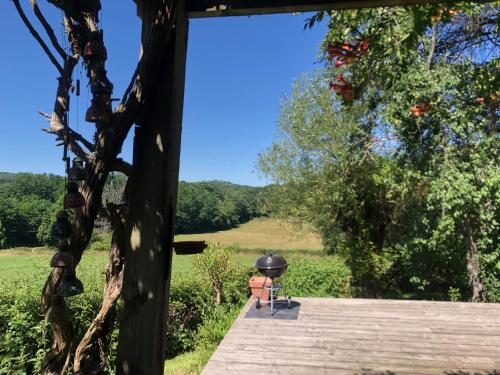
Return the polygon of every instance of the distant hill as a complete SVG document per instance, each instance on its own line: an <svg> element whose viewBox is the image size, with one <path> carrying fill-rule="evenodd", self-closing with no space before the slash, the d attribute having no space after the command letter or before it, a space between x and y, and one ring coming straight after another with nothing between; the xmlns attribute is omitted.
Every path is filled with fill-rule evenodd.
<svg viewBox="0 0 500 375"><path fill-rule="evenodd" d="M193 233L228 229L263 214L263 208L265 188L239 185L224 181L213 180L215 181L189 182L180 181L179 186L177 208L177 223L176 227L178 233Z"/></svg>
<svg viewBox="0 0 500 375"><path fill-rule="evenodd" d="M62 201L65 193L63 177L49 174L15 173L0 172L0 247L29 246L47 245L51 243L50 228L56 212L62 208ZM226 181L213 180L215 181L189 182L180 181L179 185L177 211L177 233L196 233L229 229L264 214L263 207L267 188L234 184ZM121 202L126 180L126 176L119 174L111 174L108 179L103 194L103 202ZM96 224L101 231L109 227L105 220L101 220Z"/></svg>
<svg viewBox="0 0 500 375"><path fill-rule="evenodd" d="M5 183L11 182L14 180L16 173L2 172L0 172L0 184Z"/></svg>

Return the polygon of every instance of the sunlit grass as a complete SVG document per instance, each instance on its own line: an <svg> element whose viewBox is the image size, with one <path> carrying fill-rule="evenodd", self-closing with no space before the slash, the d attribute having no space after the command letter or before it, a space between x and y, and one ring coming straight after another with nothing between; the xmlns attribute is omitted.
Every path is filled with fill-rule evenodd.
<svg viewBox="0 0 500 375"><path fill-rule="evenodd" d="M321 255L321 242L315 234L308 230L298 230L272 219L262 219L255 219L234 229L218 232L175 236L177 241L194 240L205 240L213 243L218 242L223 245L230 246L234 249L237 262L245 266L252 266L259 254L270 252L276 252L284 254L301 253L312 255ZM0 282L13 282L21 278L31 278L35 280L45 280L42 275L46 276L50 271L49 263L54 250L43 247L29 248L22 247L0 251ZM102 277L107 259L107 251L111 238L108 234L97 241L94 241L84 255L76 272L91 273L97 277ZM172 274L190 273L193 255L184 255L180 256L174 255Z"/></svg>
<svg viewBox="0 0 500 375"><path fill-rule="evenodd" d="M223 245L244 249L246 251L255 249L259 250L264 249L278 250L313 251L321 251L322 245L320 237L314 233L307 227L300 228L274 219L264 218L258 218L243 224L236 228L228 230L209 233L182 235L175 236L177 241L194 240L205 240L209 242L218 242Z"/></svg>

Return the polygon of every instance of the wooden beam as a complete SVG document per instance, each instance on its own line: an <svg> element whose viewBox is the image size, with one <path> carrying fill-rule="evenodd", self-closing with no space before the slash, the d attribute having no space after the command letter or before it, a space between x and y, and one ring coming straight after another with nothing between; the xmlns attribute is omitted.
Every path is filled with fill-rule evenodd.
<svg viewBox="0 0 500 375"><path fill-rule="evenodd" d="M335 0L187 0L187 13L190 18L222 17L225 16L243 16L282 13L309 12L323 10L343 9L384 6L412 5L419 4L436 3L445 2L441 0ZM457 1L449 1L446 3L452 3Z"/></svg>
<svg viewBox="0 0 500 375"><path fill-rule="evenodd" d="M154 94L141 121L141 126L136 127L134 142L134 156L131 178L131 194L129 198L129 228L130 238L126 248L124 276L122 294L124 305L121 313L117 365L117 375L162 375L164 371L164 362L168 305L172 260L172 248L174 231L180 151L181 127L182 121L188 25L184 4L185 0L177 0L177 17L172 35L169 40L161 61L165 69L158 76ZM155 5L161 4L161 0L142 2L140 13L144 23L150 26L155 13ZM150 31L147 26L143 30L143 36L148 35Z"/></svg>

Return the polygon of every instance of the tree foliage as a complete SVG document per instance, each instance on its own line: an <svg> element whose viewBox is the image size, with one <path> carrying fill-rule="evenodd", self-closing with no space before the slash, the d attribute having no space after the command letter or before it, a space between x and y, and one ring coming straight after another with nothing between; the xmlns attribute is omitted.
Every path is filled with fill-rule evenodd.
<svg viewBox="0 0 500 375"><path fill-rule="evenodd" d="M52 175L20 173L9 175L9 178L0 180L0 220L3 224L4 241L2 246L33 246L50 243L50 222L53 218L56 210L63 197L64 178Z"/></svg>
<svg viewBox="0 0 500 375"><path fill-rule="evenodd" d="M178 194L176 228L177 233L190 233L229 229L239 224L261 215L261 210L263 195L263 189L246 186L238 185L220 181L209 181L205 182L193 183L180 182Z"/></svg>
<svg viewBox="0 0 500 375"><path fill-rule="evenodd" d="M260 157L261 170L278 182L280 210L312 222L322 235L327 249L347 255L357 283L372 290L393 285L403 289L426 290L469 289L474 300L498 300L498 280L500 276L499 216L500 140L498 118L499 75L497 10L492 4L458 4L452 8L440 5L352 10L317 14L309 22L310 27L325 16L329 16L329 29L324 42L326 69L309 81L301 79L285 102L278 124L280 131L276 143Z"/></svg>
<svg viewBox="0 0 500 375"><path fill-rule="evenodd" d="M0 247L56 245L49 231L55 219L55 214L61 207L64 194L64 178L59 176L24 173L17 174L0 175ZM263 214L265 188L253 187L233 184L221 181L209 181L196 183L181 182L179 186L177 217L177 233L203 232L228 229ZM109 175L103 191L102 201L105 206L109 203L120 204L123 199L127 177L119 173ZM103 216L96 219L96 226L100 232L110 232L109 218Z"/></svg>

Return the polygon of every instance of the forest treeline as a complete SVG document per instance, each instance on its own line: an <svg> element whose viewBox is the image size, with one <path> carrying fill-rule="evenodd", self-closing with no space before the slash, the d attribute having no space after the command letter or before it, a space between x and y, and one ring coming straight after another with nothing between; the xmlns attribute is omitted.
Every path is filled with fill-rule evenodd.
<svg viewBox="0 0 500 375"><path fill-rule="evenodd" d="M0 173L0 249L19 246L34 246L51 245L50 229L56 214L63 206L65 179L58 175L23 173ZM203 232L228 229L261 215L266 188L238 185L221 181L207 181L205 182L180 182L178 196L177 233L186 233ZM122 198L126 178L118 173L108 177L103 196L103 203L110 202L118 203ZM106 220L100 219L98 229L107 230Z"/></svg>

